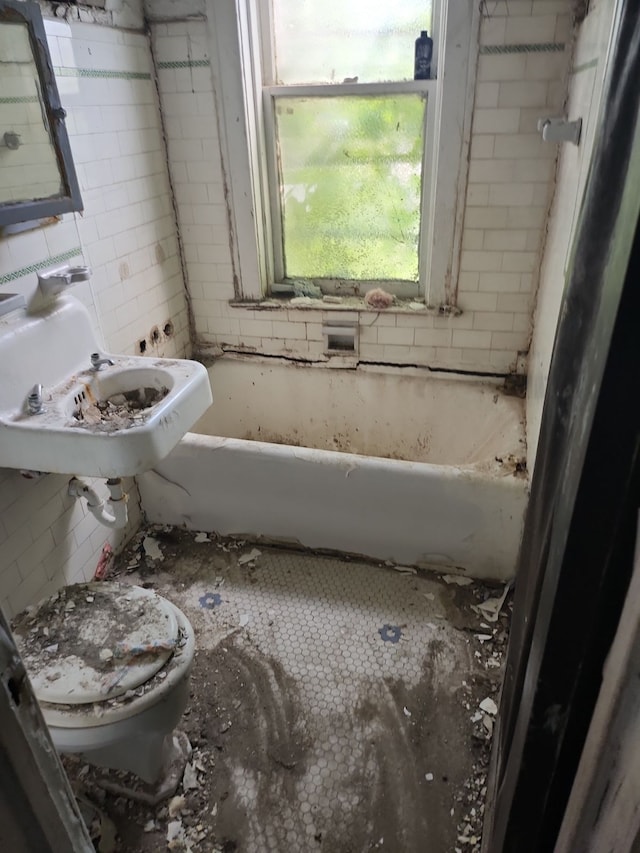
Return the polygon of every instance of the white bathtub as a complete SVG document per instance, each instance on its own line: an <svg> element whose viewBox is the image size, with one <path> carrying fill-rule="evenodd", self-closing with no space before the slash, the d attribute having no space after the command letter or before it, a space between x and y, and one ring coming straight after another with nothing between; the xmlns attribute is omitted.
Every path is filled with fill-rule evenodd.
<svg viewBox="0 0 640 853"><path fill-rule="evenodd" d="M189 528L297 544L310 548L333 550L422 567L437 566L458 567L475 577L502 581L513 576L527 499L527 476L514 473L514 460L525 456L523 400L501 394L499 384L417 370L339 370L225 357L209 368L215 404L157 468L138 477L144 510L151 522L183 525Z"/></svg>

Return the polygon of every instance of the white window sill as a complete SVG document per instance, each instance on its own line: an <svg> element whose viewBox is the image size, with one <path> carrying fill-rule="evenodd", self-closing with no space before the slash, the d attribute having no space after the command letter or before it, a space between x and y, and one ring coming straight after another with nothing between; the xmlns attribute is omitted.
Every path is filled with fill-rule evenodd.
<svg viewBox="0 0 640 853"><path fill-rule="evenodd" d="M363 298L357 297L341 297L340 303L317 298L303 297L293 297L289 298L270 298L253 301L241 301L229 300L229 306L235 309L255 310L278 310L323 311L377 313L411 315L448 316L460 316L463 312L458 307L450 306L431 307L420 303L416 300L397 300L388 308L377 308L366 304Z"/></svg>

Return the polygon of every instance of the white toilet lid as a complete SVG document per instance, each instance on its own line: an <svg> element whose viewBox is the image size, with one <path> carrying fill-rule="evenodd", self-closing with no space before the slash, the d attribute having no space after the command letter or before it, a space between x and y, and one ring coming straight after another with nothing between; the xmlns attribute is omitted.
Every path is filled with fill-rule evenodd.
<svg viewBox="0 0 640 853"><path fill-rule="evenodd" d="M17 643L38 700L42 702L70 705L94 703L117 697L140 687L157 673L171 657L179 638L178 622L170 604L151 590L114 582L97 582L68 586L44 602L35 613L24 612L13 622ZM144 648L150 651L139 654Z"/></svg>

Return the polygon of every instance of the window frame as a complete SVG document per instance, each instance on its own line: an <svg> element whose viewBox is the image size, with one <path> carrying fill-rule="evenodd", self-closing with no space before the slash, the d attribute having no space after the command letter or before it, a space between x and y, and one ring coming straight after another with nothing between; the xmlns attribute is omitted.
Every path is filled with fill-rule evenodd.
<svg viewBox="0 0 640 853"><path fill-rule="evenodd" d="M213 69L227 207L230 223L235 296L237 301L252 301L289 292L292 286L277 281L283 265L277 251L281 244L279 202L269 190L269 176L277 166L274 146L269 144L269 133L274 131L274 118L268 101L286 90L286 94L325 90L329 94L370 94L395 91L425 91L428 95L423 164L423 179L430 191L423 194L419 246L419 289L397 289L398 295L421 299L430 307L448 309L455 306L477 54L479 11L473 0L434 0L434 61L437 79L394 83L318 84L311 86L263 86L261 61L272 64L268 22L258 18L271 4L257 0L206 0L212 45Z"/></svg>

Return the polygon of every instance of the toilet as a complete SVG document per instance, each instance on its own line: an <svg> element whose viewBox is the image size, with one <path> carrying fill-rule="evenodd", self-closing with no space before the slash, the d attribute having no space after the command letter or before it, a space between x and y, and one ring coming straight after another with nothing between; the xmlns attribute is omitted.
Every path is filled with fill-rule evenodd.
<svg viewBox="0 0 640 853"><path fill-rule="evenodd" d="M35 607L28 608L12 622L17 643L54 744L59 752L80 754L89 763L113 769L129 771L147 783L157 783L163 768L185 756L185 738L173 733L188 702L190 673L195 647L194 632L187 618L176 606L153 591L117 582L95 582L68 586Z"/></svg>

